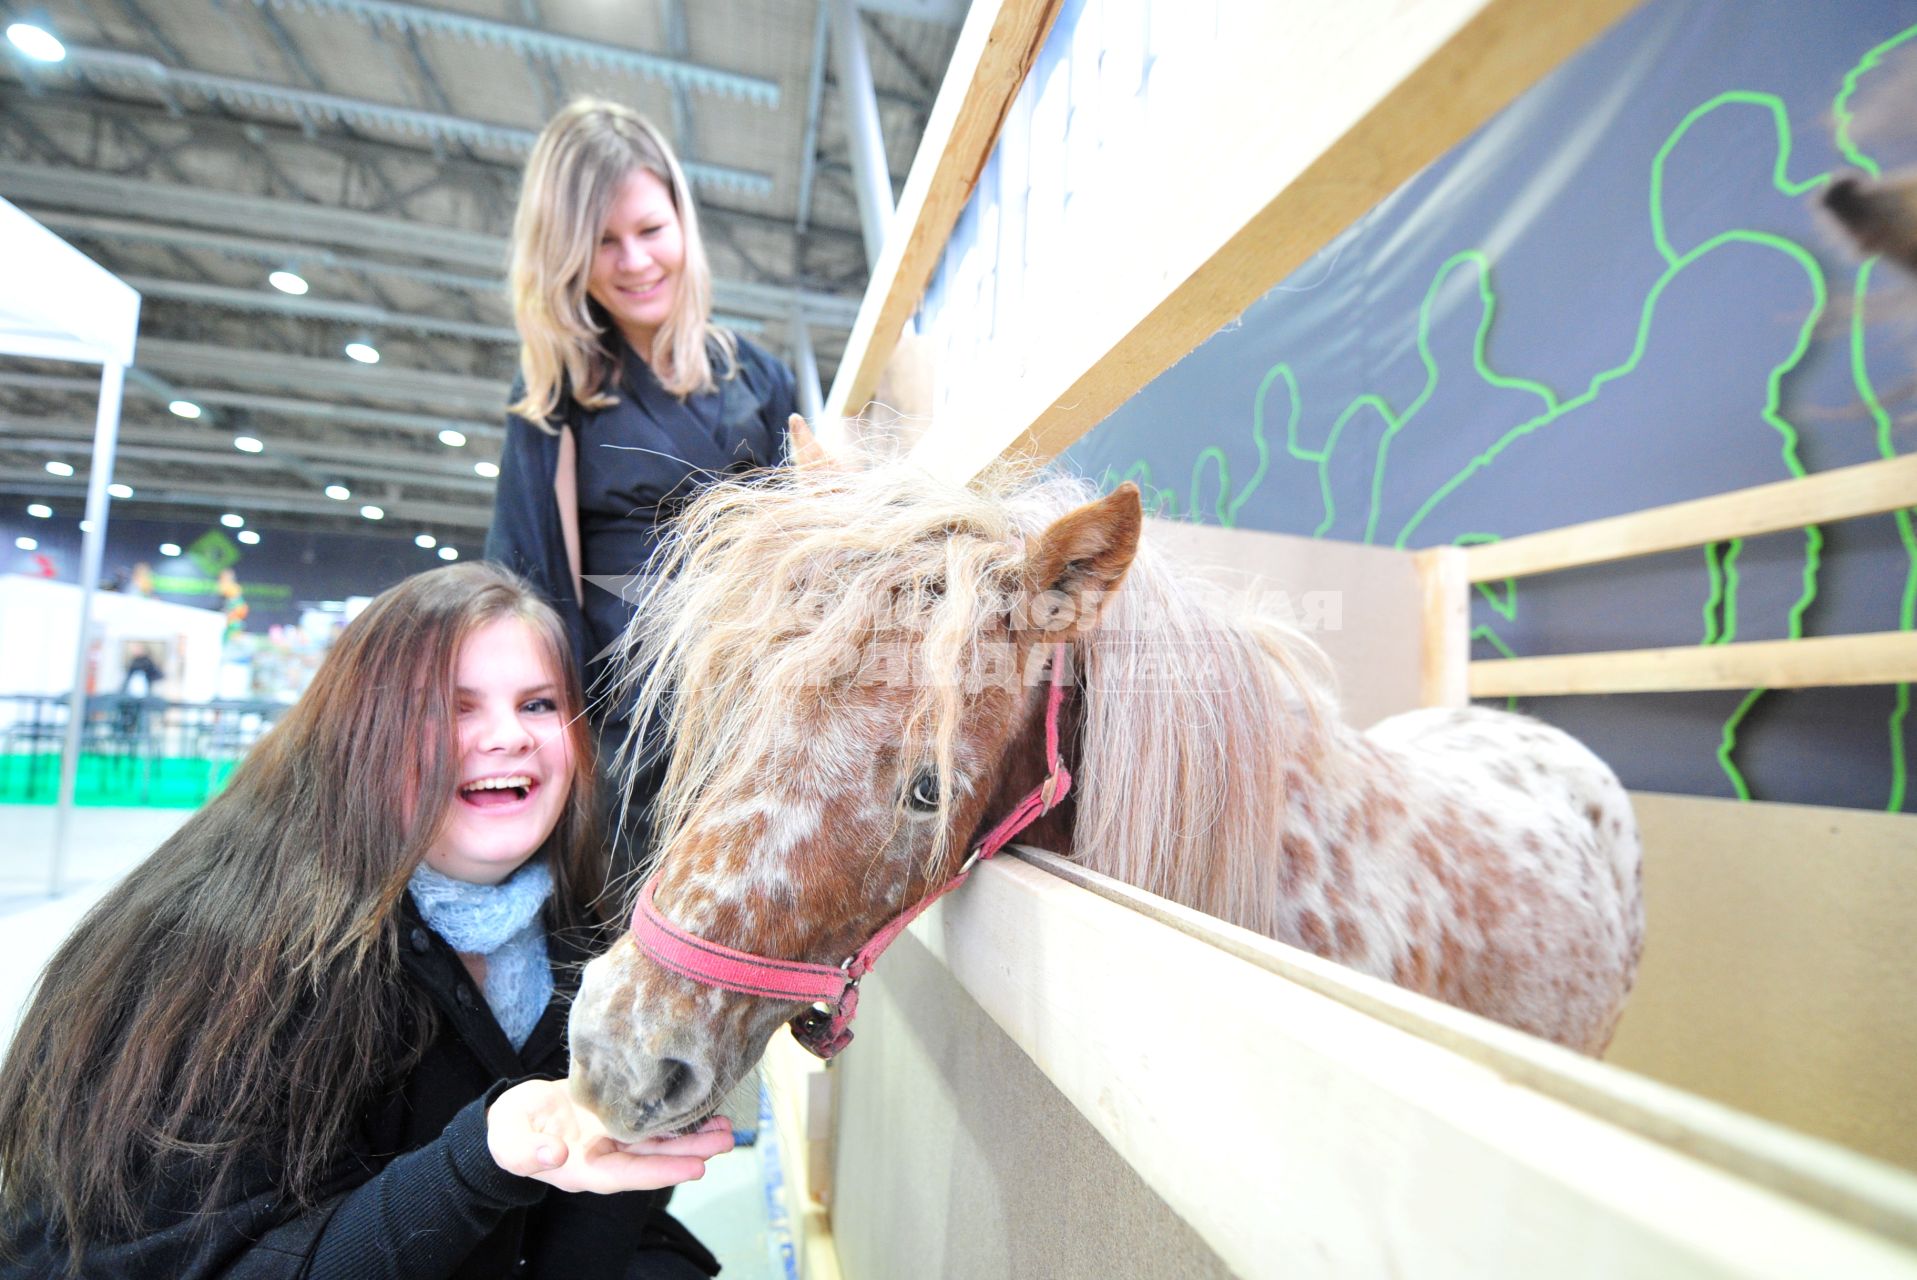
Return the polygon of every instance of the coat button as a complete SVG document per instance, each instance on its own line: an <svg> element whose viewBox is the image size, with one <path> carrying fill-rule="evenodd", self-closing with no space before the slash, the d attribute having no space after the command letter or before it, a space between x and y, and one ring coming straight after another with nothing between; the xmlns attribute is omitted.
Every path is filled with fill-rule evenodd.
<svg viewBox="0 0 1917 1280"><path fill-rule="evenodd" d="M456 999L462 1008L472 1012L476 1006L476 1000L472 988L462 983L456 989Z"/></svg>
<svg viewBox="0 0 1917 1280"><path fill-rule="evenodd" d="M430 941L426 931L422 928L416 927L410 931L408 942L411 948L416 954L425 955L430 949Z"/></svg>

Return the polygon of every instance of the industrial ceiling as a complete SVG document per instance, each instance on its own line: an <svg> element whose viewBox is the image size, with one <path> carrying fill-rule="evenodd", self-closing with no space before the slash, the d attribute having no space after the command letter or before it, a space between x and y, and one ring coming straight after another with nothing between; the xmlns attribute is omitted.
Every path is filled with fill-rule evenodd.
<svg viewBox="0 0 1917 1280"><path fill-rule="evenodd" d="M628 103L662 124L686 161L707 234L721 319L792 360L802 322L828 386L868 276L826 0L450 0L430 6L381 0L51 0L31 7L0 0L0 24L32 22L65 44L61 62L37 62L0 40L0 192L144 295L138 362L130 372L114 480L132 490L113 504L115 517L195 521L234 511L258 527L425 534L474 546L488 521L503 409L517 354L502 278L521 165L542 122L569 98L587 93ZM50 504L56 520L77 520L83 503L98 375L82 366L0 359L0 505ZM903 182L957 35L965 0L860 0L855 17L867 53L894 190ZM309 286L296 296L267 283L272 272L292 271ZM377 348L377 364L358 364L344 353L356 341Z"/></svg>

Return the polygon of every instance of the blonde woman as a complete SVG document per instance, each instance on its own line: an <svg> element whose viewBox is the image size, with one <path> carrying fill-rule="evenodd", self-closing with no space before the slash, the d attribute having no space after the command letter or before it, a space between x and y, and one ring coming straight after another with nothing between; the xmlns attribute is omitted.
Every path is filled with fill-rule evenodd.
<svg viewBox="0 0 1917 1280"><path fill-rule="evenodd" d="M542 131L526 168L514 229L510 284L521 347L521 377L514 389L486 555L532 580L566 619L590 690L600 683L604 654L628 622L631 607L617 590L595 585L639 572L656 546L659 528L701 485L721 475L782 463L795 396L792 372L757 345L711 323L712 282L690 189L675 155L655 127L628 107L584 98L565 108ZM600 708L595 720L618 719Z"/></svg>

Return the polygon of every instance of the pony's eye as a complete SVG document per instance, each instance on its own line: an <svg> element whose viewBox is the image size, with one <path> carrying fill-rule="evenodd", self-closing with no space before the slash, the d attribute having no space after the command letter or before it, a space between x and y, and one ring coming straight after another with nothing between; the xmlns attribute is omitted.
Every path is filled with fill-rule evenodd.
<svg viewBox="0 0 1917 1280"><path fill-rule="evenodd" d="M907 806L916 812L925 813L935 812L941 803L937 777L934 772L927 770L916 774L907 795Z"/></svg>

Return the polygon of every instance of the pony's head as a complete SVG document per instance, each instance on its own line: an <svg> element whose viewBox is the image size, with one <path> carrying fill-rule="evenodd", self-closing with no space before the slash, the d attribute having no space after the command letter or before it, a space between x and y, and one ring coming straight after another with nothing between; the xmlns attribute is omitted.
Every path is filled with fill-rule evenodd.
<svg viewBox="0 0 1917 1280"><path fill-rule="evenodd" d="M999 477L962 489L900 464L862 471L802 467L709 488L680 519L627 639L627 693L636 700L635 724L663 721L674 747L657 812L653 902L678 928L739 952L830 966L849 958L886 922L936 891L956 869L1036 733L1052 652L1092 630L1136 554L1143 518L1134 486L1068 507L1052 488ZM573 1090L624 1138L680 1129L708 1115L757 1059L770 1035L804 1006L701 985L658 966L628 936L588 966L572 1015Z"/></svg>

